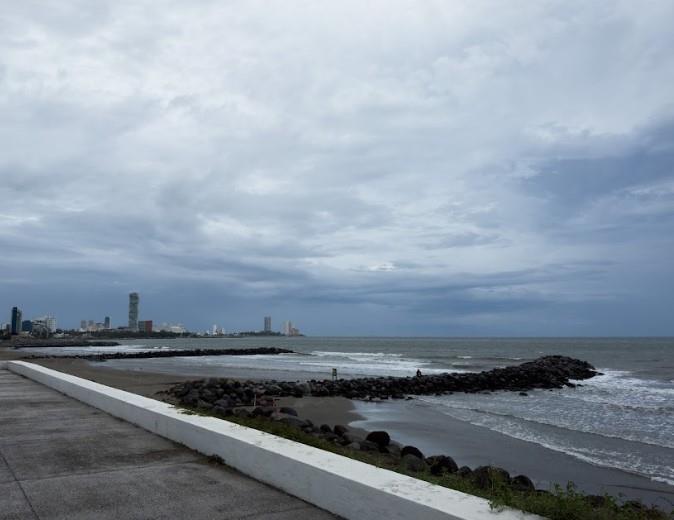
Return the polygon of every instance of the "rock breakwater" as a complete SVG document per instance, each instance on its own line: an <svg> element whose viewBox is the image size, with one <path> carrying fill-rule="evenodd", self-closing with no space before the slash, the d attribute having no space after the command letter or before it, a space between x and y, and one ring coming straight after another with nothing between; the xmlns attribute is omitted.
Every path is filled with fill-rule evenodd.
<svg viewBox="0 0 674 520"><path fill-rule="evenodd" d="M313 380L306 382L242 381L227 379L213 379L185 382L171 388L168 392L183 405L210 408L217 406L224 408L248 405L257 399L264 397L340 396L352 399L377 399L400 398L415 395L428 395L458 392L472 393L499 390L524 392L528 390L561 388L565 386L576 386L570 381L588 379L597 374L593 366L584 361L562 356L546 356L523 364L476 373L448 373L433 375L409 377L385 377L331 380Z"/></svg>

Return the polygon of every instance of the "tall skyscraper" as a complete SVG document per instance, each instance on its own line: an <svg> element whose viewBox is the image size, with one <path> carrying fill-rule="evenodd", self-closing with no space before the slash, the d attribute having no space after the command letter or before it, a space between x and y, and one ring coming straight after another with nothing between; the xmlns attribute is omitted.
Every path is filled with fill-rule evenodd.
<svg viewBox="0 0 674 520"><path fill-rule="evenodd" d="M10 331L12 335L17 335L21 332L22 322L22 311L17 307L13 307L11 314L11 320Z"/></svg>
<svg viewBox="0 0 674 520"><path fill-rule="evenodd" d="M128 324L128 328L133 331L138 331L139 302L139 294L135 292L129 293L129 303Z"/></svg>
<svg viewBox="0 0 674 520"><path fill-rule="evenodd" d="M271 317L269 316L265 316L264 319L264 332L271 332L272 328L271 321Z"/></svg>
<svg viewBox="0 0 674 520"><path fill-rule="evenodd" d="M80 328L84 331L86 331L87 327L87 320L81 320L80 324Z"/></svg>
<svg viewBox="0 0 674 520"><path fill-rule="evenodd" d="M107 331L108 330L111 328L111 320L109 316L106 316L104 319L104 327Z"/></svg>

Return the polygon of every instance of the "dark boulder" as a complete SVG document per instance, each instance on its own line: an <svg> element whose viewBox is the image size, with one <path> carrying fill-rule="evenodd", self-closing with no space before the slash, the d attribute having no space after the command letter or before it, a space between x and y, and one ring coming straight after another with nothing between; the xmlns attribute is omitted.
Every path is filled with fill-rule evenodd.
<svg viewBox="0 0 674 520"><path fill-rule="evenodd" d="M514 490L522 492L531 492L535 491L535 487L533 483L530 478L524 475L518 475L513 477L511 481L511 486Z"/></svg>
<svg viewBox="0 0 674 520"><path fill-rule="evenodd" d="M264 416L264 410L260 407L256 407L251 413L251 417L255 417Z"/></svg>
<svg viewBox="0 0 674 520"><path fill-rule="evenodd" d="M388 433L384 431L374 431L367 434L366 440L373 442L379 446L380 448L388 446L390 443L390 437Z"/></svg>
<svg viewBox="0 0 674 520"><path fill-rule="evenodd" d="M181 403L182 403L187 406L197 406L197 405L199 401L199 396L198 392L192 389L190 389L188 393L182 398Z"/></svg>
<svg viewBox="0 0 674 520"><path fill-rule="evenodd" d="M214 403L215 406L219 406L223 408L229 408L233 407L233 403L231 402L229 398L224 398L224 397L214 402L216 403Z"/></svg>
<svg viewBox="0 0 674 520"><path fill-rule="evenodd" d="M379 446L373 442L366 440L359 442L361 451L374 452L378 452L379 450Z"/></svg>
<svg viewBox="0 0 674 520"><path fill-rule="evenodd" d="M206 401L199 399L197 402L197 408L201 409L202 410L209 410L213 408L213 404L207 401Z"/></svg>
<svg viewBox="0 0 674 520"><path fill-rule="evenodd" d="M334 433L337 435L342 436L348 432L349 430L345 426L341 425L335 425L333 429Z"/></svg>
<svg viewBox="0 0 674 520"><path fill-rule="evenodd" d="M319 436L318 437L328 441L338 443L341 439L340 437L333 433L321 433L317 435Z"/></svg>
<svg viewBox="0 0 674 520"><path fill-rule="evenodd" d="M500 485L509 484L510 480L509 472L501 468L493 466L482 466L475 469L472 474L472 478L475 485L482 489L491 489Z"/></svg>
<svg viewBox="0 0 674 520"><path fill-rule="evenodd" d="M404 455L401 459L401 464L405 470L417 473L423 471L427 469L427 465L424 460L410 453Z"/></svg>
<svg viewBox="0 0 674 520"><path fill-rule="evenodd" d="M459 468L456 475L462 478L470 478L472 475L472 471L470 467L466 466L463 466Z"/></svg>
<svg viewBox="0 0 674 520"><path fill-rule="evenodd" d="M293 416L287 416L280 419L280 422L289 426L294 427L300 429L307 427L307 425L305 421L297 417Z"/></svg>
<svg viewBox="0 0 674 520"><path fill-rule="evenodd" d="M404 446L401 451L401 457L403 457L404 458L407 454L412 455L422 460L424 459L423 453L417 448L413 446Z"/></svg>
<svg viewBox="0 0 674 520"><path fill-rule="evenodd" d="M432 475L439 476L445 473L456 473L459 469L457 464L451 457L443 455L439 455L437 456L432 456L427 458L426 461L430 467L430 471Z"/></svg>
<svg viewBox="0 0 674 520"><path fill-rule="evenodd" d="M271 406L263 406L262 409L262 415L266 417L271 417L274 413L275 411L273 407Z"/></svg>
<svg viewBox="0 0 674 520"><path fill-rule="evenodd" d="M388 454L395 458L401 458L401 448L399 445L391 443L385 448Z"/></svg>
<svg viewBox="0 0 674 520"><path fill-rule="evenodd" d="M342 435L342 438L348 443L346 444L353 442L359 442L363 440L362 438L349 432Z"/></svg>
<svg viewBox="0 0 674 520"><path fill-rule="evenodd" d="M279 411L284 414L289 415L291 415L297 417L298 415L297 411L293 408L289 407L281 407Z"/></svg>
<svg viewBox="0 0 674 520"><path fill-rule="evenodd" d="M322 424L320 427L320 431L324 433L333 433L332 429L329 425L325 424Z"/></svg>
<svg viewBox="0 0 674 520"><path fill-rule="evenodd" d="M212 411L215 415L224 417L228 417L233 415L232 409L230 408L224 408L219 406L215 406L212 410Z"/></svg>

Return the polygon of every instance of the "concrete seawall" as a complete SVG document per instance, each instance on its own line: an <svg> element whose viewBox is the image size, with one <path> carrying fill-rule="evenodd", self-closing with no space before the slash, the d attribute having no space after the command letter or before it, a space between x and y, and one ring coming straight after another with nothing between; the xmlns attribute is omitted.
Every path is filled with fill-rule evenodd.
<svg viewBox="0 0 674 520"><path fill-rule="evenodd" d="M184 414L169 404L140 396L22 361L10 361L5 365L8 369L161 436L183 444L203 454L219 456L230 466L252 477L348 519L398 519L421 518L431 520L534 520L541 517L511 510L497 512L492 510L486 500L442 487L249 428L215 418Z"/></svg>

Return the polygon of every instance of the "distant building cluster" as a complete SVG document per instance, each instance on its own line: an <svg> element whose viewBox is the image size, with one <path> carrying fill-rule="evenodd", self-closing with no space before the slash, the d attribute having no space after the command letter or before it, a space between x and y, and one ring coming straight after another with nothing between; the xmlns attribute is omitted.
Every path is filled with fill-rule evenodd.
<svg viewBox="0 0 674 520"><path fill-rule="evenodd" d="M91 319L84 319L80 321L79 333L95 333L111 331L121 332L125 331L149 335L154 332L177 334L185 334L189 333L185 326L180 323L176 324L168 323L155 324L154 320L140 319L140 296L138 292L130 292L128 303L128 322L126 326L113 327L110 316L105 316L102 321L95 321ZM23 320L23 311L16 306L11 309L10 323L1 325L0 334L17 335L50 336L57 332L57 325L56 318L52 315L46 315L27 320ZM270 335L301 336L300 332L290 320L283 322L281 332L272 331L272 316L263 316L263 331L237 332L227 333L224 327L215 324L208 330L201 334L207 336L225 336Z"/></svg>
<svg viewBox="0 0 674 520"><path fill-rule="evenodd" d="M290 321L285 321L283 325L283 327L282 334L286 336L297 336L301 335L299 329L293 326L293 323Z"/></svg>
<svg viewBox="0 0 674 520"><path fill-rule="evenodd" d="M96 332L108 330L112 329L110 317L106 316L102 322L94 322L94 320L80 320L80 332Z"/></svg>
<svg viewBox="0 0 674 520"><path fill-rule="evenodd" d="M186 328L181 324L177 324L163 323L154 330L161 332L168 332L176 334L183 334L188 332Z"/></svg>
<svg viewBox="0 0 674 520"><path fill-rule="evenodd" d="M23 311L16 306L11 308L11 314L10 323L2 327L5 332L11 335L33 335L46 337L54 334L57 330L57 323L56 318L52 315L47 315L27 320L23 320Z"/></svg>
<svg viewBox="0 0 674 520"><path fill-rule="evenodd" d="M211 327L211 329L207 331L206 330L206 335L215 336L222 336L226 334L226 332L224 328L215 324Z"/></svg>

